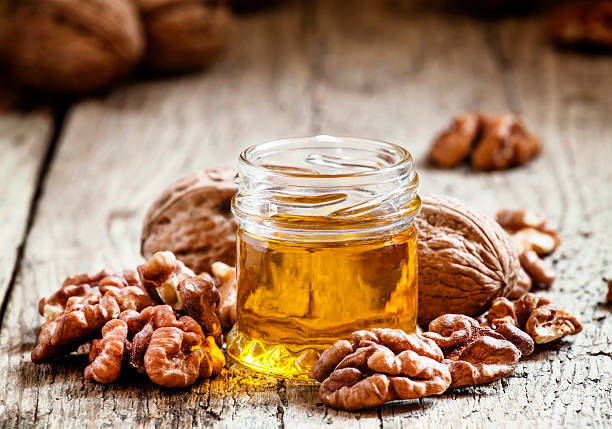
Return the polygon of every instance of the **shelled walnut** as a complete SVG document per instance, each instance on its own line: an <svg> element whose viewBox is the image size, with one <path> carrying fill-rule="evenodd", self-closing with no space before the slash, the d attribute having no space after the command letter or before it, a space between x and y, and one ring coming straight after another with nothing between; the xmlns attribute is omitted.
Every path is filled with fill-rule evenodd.
<svg viewBox="0 0 612 429"><path fill-rule="evenodd" d="M471 386L487 383L508 376L516 369L521 353L517 347L500 334L486 327L481 327L476 320L464 315L456 314L445 314L432 321L429 326L429 331L422 335L432 340L440 347L444 354L444 362L448 367L452 377L451 388Z"/></svg>
<svg viewBox="0 0 612 429"><path fill-rule="evenodd" d="M549 32L551 37L554 42L562 46L575 47L598 48L612 50L612 1L607 0L601 1L586 1L569 3L561 6L554 13L549 22Z"/></svg>
<svg viewBox="0 0 612 429"><path fill-rule="evenodd" d="M451 383L451 376L445 365L441 363L442 353L433 341L421 336L393 329L375 329L368 331L358 331L352 334L352 344L344 340L338 341L329 349L323 352L313 371L320 382L319 396L324 403L335 408L350 410L377 406L393 400L404 399L413 399L443 393Z"/></svg>
<svg viewBox="0 0 612 429"><path fill-rule="evenodd" d="M185 267L183 263L177 260L172 252L167 251L155 253L145 264L137 266L143 284L151 294L155 293L159 300L169 305L176 311L183 311L196 319L206 332L206 336L211 335L216 339L218 345L222 345L222 328L215 311L219 303L220 297L214 283L214 279L208 275L195 276L192 271Z"/></svg>
<svg viewBox="0 0 612 429"><path fill-rule="evenodd" d="M433 163L446 168L452 168L457 166L463 161L470 157L472 167L479 170L501 170L525 164L541 152L541 144L538 138L529 132L526 128L521 117L510 113L498 114L487 114L472 112L468 112L456 116L448 128L436 137L429 152L429 158Z"/></svg>
<svg viewBox="0 0 612 429"><path fill-rule="evenodd" d="M582 331L583 327L579 320L566 311L559 308L548 299L527 292L521 299L512 302L502 297L495 300L486 315L487 321L492 324L498 324L509 323L528 333L533 339L536 344L544 344L564 337L568 335L574 335Z"/></svg>
<svg viewBox="0 0 612 429"><path fill-rule="evenodd" d="M236 323L237 317L236 310L237 288L236 269L221 262L215 262L212 266L212 273L220 283L217 288L220 295L220 301L215 311L219 319L224 330L229 330Z"/></svg>
<svg viewBox="0 0 612 429"><path fill-rule="evenodd" d="M127 325L124 321L117 319L113 319L105 324L102 330L102 339L93 341L90 350L90 364L85 370L84 375L85 379L90 381L94 380L99 383L104 384L112 383L119 377L121 368L121 362L124 357L128 332Z"/></svg>
<svg viewBox="0 0 612 429"><path fill-rule="evenodd" d="M496 218L498 222L506 231L509 235L514 247L518 253L522 269L531 281L529 282L521 272L522 279L507 296L511 298L519 298L531 289L532 284L542 287L550 287L556 279L556 273L551 269L547 267L545 262L540 257L551 253L562 243L558 233L547 225L547 219L543 216L524 209L516 210L505 209L498 212Z"/></svg>
<svg viewBox="0 0 612 429"><path fill-rule="evenodd" d="M424 196L422 200L421 212L415 221L419 235L418 246L419 270L418 278L419 290L419 323L424 324L449 311L474 316L481 314L488 308L496 297L505 296L516 286L520 270L519 262L506 233L502 229L494 220L473 210L462 202L448 197L436 196Z"/></svg>

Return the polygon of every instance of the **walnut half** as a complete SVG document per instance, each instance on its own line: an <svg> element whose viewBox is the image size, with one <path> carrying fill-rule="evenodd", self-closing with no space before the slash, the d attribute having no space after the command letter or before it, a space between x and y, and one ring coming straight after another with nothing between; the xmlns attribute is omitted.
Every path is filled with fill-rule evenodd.
<svg viewBox="0 0 612 429"><path fill-rule="evenodd" d="M407 334L401 330L391 329L373 329L369 331L357 331L352 334L353 344L342 340L337 342L329 349L323 352L314 369L317 379L322 382L318 395L324 403L335 408L353 410L376 406L395 400L413 399L443 393L451 383L451 376L446 366L441 363L442 353L433 341L415 334Z"/></svg>

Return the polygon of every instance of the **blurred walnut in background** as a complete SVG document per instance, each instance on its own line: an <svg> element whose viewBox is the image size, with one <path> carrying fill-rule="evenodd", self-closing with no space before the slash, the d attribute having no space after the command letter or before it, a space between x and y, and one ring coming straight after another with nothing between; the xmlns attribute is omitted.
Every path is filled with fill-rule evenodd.
<svg viewBox="0 0 612 429"><path fill-rule="evenodd" d="M147 39L146 64L154 70L164 72L193 70L210 64L227 46L235 29L235 23L231 12L225 1L219 0L133 0L138 7L141 13Z"/></svg>
<svg viewBox="0 0 612 429"><path fill-rule="evenodd" d="M549 25L549 30L552 40L560 45L569 47L582 48L595 48L612 50L612 1L586 1L569 3L556 10L551 19Z"/></svg>
<svg viewBox="0 0 612 429"><path fill-rule="evenodd" d="M102 88L126 75L140 59L144 51L144 41L141 24L136 10L130 0L7 0L2 11L2 37L0 45L0 52L10 74L22 86L47 92L86 92Z"/></svg>
<svg viewBox="0 0 612 429"><path fill-rule="evenodd" d="M193 70L211 64L227 46L235 27L233 16L225 1L218 0L0 0L0 55L11 77L21 86L42 92L63 93L86 93L104 89L127 75L141 62L145 71L178 72Z"/></svg>

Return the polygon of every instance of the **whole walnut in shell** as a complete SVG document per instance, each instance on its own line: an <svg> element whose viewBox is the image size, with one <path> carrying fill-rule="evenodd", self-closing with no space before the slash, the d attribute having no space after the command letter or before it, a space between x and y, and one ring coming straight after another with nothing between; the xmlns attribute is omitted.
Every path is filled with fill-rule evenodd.
<svg viewBox="0 0 612 429"><path fill-rule="evenodd" d="M193 70L209 64L221 54L228 44L234 31L235 23L231 12L225 1L219 0L133 0L140 10L144 25L147 38L147 46L146 61L149 66L158 71L165 72Z"/></svg>
<svg viewBox="0 0 612 429"><path fill-rule="evenodd" d="M236 171L230 168L215 169L199 171L174 183L164 191L148 210L144 218L141 240L141 254L149 260L153 254L159 251L172 251L180 261L197 273L210 272L213 263L219 261L234 266L236 262L236 234L237 224L231 212L231 198L238 189L233 181Z"/></svg>
<svg viewBox="0 0 612 429"><path fill-rule="evenodd" d="M489 308L493 300L499 296L504 296L516 285L520 267L517 255L503 229L492 219L473 210L459 200L443 196L430 196L423 198L421 212L415 221L418 230L419 286L419 323L426 323L437 317L450 311L471 316L479 315Z"/></svg>
<svg viewBox="0 0 612 429"><path fill-rule="evenodd" d="M3 35L0 50L12 77L22 86L49 92L87 92L103 88L127 74L140 59L144 51L144 39L137 11L130 0L8 0L3 9Z"/></svg>

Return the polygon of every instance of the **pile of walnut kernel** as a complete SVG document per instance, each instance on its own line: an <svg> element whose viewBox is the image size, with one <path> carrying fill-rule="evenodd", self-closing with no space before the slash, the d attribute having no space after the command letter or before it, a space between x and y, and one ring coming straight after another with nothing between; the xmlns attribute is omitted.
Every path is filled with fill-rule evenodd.
<svg viewBox="0 0 612 429"><path fill-rule="evenodd" d="M455 117L449 127L441 133L434 139L429 154L429 158L432 163L445 168L454 168L469 158L472 167L478 170L501 170L525 164L539 154L542 148L540 140L527 130L521 117L512 113L492 114L487 114L475 112L466 112Z"/></svg>
<svg viewBox="0 0 612 429"><path fill-rule="evenodd" d="M153 382L162 386L176 388L189 386L201 378L207 378L220 373L225 364L225 357L221 349L223 338L221 318L226 326L235 323L235 302L220 302L220 289L226 297L236 296L226 291L237 288L234 269L222 263L212 264L213 275L206 273L196 275L170 252L157 252L147 262L137 267L137 271L129 270L114 274L104 270L94 275L84 274L67 277L58 291L39 301L39 312L47 321L42 325L38 343L31 354L32 362L38 364L56 361L86 343L91 342L89 357L90 364L85 368L84 375L87 380L105 384L114 382L122 372L130 369L146 373Z"/></svg>
<svg viewBox="0 0 612 429"><path fill-rule="evenodd" d="M408 334L398 329L374 329L367 331L357 331L352 334L352 343L342 339L323 352L314 370L315 377L321 382L319 397L326 404L332 407L347 410L354 410L381 405L389 401L413 399L440 394L451 388L467 387L491 382L508 376L514 372L521 357L529 355L534 351L534 344L544 344L581 331L583 326L577 319L548 300L528 292L521 298L513 302L504 297L497 298L484 317L483 323L463 314L445 314L433 320L429 325L428 331L421 334Z"/></svg>

